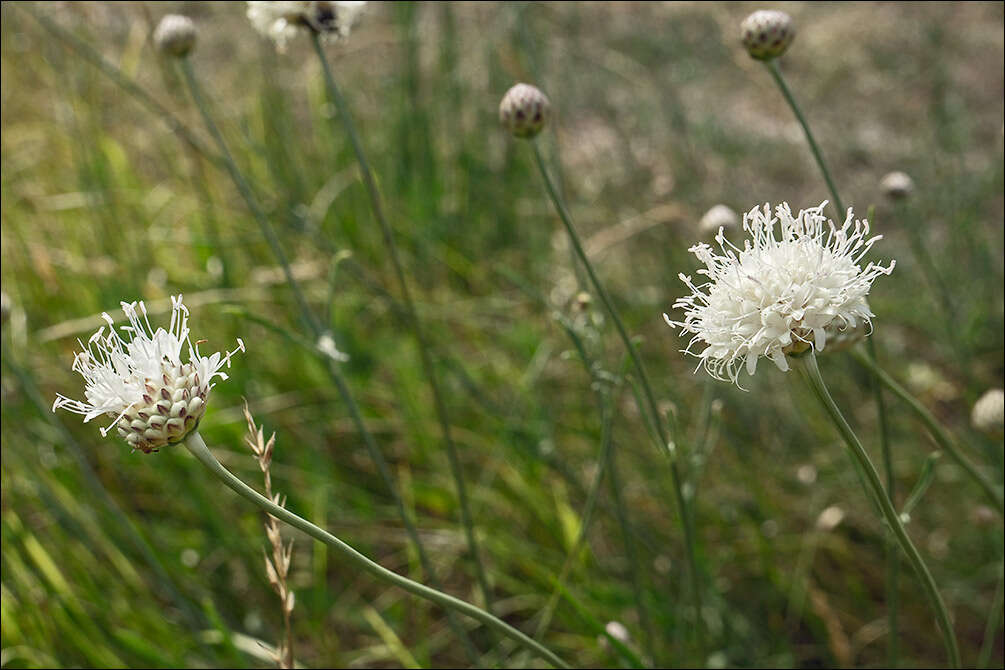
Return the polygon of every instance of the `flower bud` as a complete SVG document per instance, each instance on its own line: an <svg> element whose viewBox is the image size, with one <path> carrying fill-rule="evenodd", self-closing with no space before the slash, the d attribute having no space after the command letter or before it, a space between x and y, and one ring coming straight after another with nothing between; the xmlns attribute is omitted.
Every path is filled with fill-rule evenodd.
<svg viewBox="0 0 1005 670"><path fill-rule="evenodd" d="M550 116L550 102L546 95L537 88L529 84L518 83L507 91L500 104L499 115L501 124L515 136L521 138L532 138L538 134L546 124Z"/></svg>
<svg viewBox="0 0 1005 670"><path fill-rule="evenodd" d="M750 56L758 60L769 60L781 56L791 44L795 36L795 29L791 17L785 12L774 10L759 10L748 16L741 25L741 39Z"/></svg>
<svg viewBox="0 0 1005 670"><path fill-rule="evenodd" d="M737 228L740 224L740 218L738 214L728 206L721 204L714 206L705 213L700 220L698 225L699 229L702 234L713 234L718 232L720 228Z"/></svg>
<svg viewBox="0 0 1005 670"><path fill-rule="evenodd" d="M154 42L158 50L171 57L182 58L188 55L194 47L196 39L196 27L192 20L186 16L169 14L162 18L153 35Z"/></svg>
<svg viewBox="0 0 1005 670"><path fill-rule="evenodd" d="M1001 439L1005 430L1005 389L990 389L979 398L972 409L971 420L975 428L993 438Z"/></svg>
<svg viewBox="0 0 1005 670"><path fill-rule="evenodd" d="M887 197L893 200L900 200L909 196L914 191L914 183L911 177L903 172L895 171L889 173L882 178L880 185L883 192Z"/></svg>

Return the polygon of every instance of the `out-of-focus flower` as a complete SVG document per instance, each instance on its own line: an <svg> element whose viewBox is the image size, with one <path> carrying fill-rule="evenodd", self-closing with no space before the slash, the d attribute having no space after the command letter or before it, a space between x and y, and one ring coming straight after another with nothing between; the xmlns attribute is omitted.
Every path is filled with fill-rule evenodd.
<svg viewBox="0 0 1005 670"><path fill-rule="evenodd" d="M287 42L301 32L313 32L319 34L325 41L333 41L347 37L366 1L248 1L247 16L258 32L274 41L279 52L285 51Z"/></svg>
<svg viewBox="0 0 1005 670"><path fill-rule="evenodd" d="M153 35L154 43L158 50L169 56L180 58L187 56L194 47L197 35L196 27L192 20L187 16L172 14L168 14L161 19Z"/></svg>
<svg viewBox="0 0 1005 670"><path fill-rule="evenodd" d="M760 60L769 60L781 56L790 46L795 36L795 28L791 17L785 12L774 10L758 10L747 17L741 24L741 40L751 57Z"/></svg>
<svg viewBox="0 0 1005 670"><path fill-rule="evenodd" d="M888 198L895 200L903 199L909 196L914 190L914 183L911 177L903 172L895 171L889 173L882 178L880 185L883 192Z"/></svg>
<svg viewBox="0 0 1005 670"><path fill-rule="evenodd" d="M739 215L731 208L723 204L717 204L707 211L700 220L698 226L700 233L704 235L710 234L718 232L722 228L730 229L739 227L741 221Z"/></svg>
<svg viewBox="0 0 1005 670"><path fill-rule="evenodd" d="M239 339L235 351L202 356L189 337L188 312L180 295L172 298L172 310L169 329L151 328L144 302L120 303L130 325L120 327L125 339L116 330L112 318L106 313L102 315L107 324L91 336L86 347L80 342L83 351L75 355L72 369L83 375L85 402L58 395L52 410L62 408L83 415L85 423L100 415L113 417L111 425L100 429L103 437L114 427L132 448L148 453L182 440L195 428L204 414L208 396L214 378L228 379L222 369L237 351L244 351L244 343ZM187 362L182 361L183 349L187 349Z"/></svg>
<svg viewBox="0 0 1005 670"><path fill-rule="evenodd" d="M684 310L684 321L674 321L664 313L668 325L693 335L683 352L700 358L702 366L715 378L736 382L741 368L754 375L759 357L769 357L781 371L788 371L787 354L797 354L811 347L820 352L836 336L871 324L872 313L866 299L873 282L879 275L891 273L895 264L892 260L887 267L870 262L864 269L859 263L880 236L869 237L869 222L855 219L850 208L840 229L823 215L824 204L793 214L785 202L772 211L768 204L745 213L742 227L751 236L740 249L727 240L721 231L715 236L721 254L703 242L690 249L706 267L698 271L709 280L697 286L689 275L678 275L693 293L677 300L672 307ZM702 344L704 348L696 353L691 349Z"/></svg>
<svg viewBox="0 0 1005 670"><path fill-rule="evenodd" d="M528 84L518 83L509 89L501 101L499 111L500 124L515 136L521 138L531 138L537 135L547 123L550 117L550 102L547 96L536 87Z"/></svg>
<svg viewBox="0 0 1005 670"><path fill-rule="evenodd" d="M992 437L1000 439L1005 431L1005 390L998 388L988 390L977 400L972 409L971 418L973 426L980 431Z"/></svg>

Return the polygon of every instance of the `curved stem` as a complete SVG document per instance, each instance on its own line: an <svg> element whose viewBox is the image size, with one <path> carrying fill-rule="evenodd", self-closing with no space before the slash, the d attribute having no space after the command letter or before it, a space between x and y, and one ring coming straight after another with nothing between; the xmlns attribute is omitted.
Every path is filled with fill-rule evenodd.
<svg viewBox="0 0 1005 670"><path fill-rule="evenodd" d="M924 406L869 357L860 351L852 349L851 354L855 360L865 368L891 392L905 402L926 427L941 449L945 452L979 485L1001 515L1005 512L1002 491L997 487L966 457L950 435Z"/></svg>
<svg viewBox="0 0 1005 670"><path fill-rule="evenodd" d="M880 477L867 452L843 416L826 387L817 365L815 354L811 350L795 359L801 371L840 433L853 457L860 466L888 525L912 566L934 611L952 667L960 668L960 658L955 635L947 610L933 578L924 561L908 535L895 508L884 490Z"/></svg>
<svg viewBox="0 0 1005 670"><path fill-rule="evenodd" d="M838 211L840 217L844 217L846 211L830 173L808 124L798 104L795 100L777 64L777 59L771 59L764 62L787 102L794 113L803 130L812 153L814 157L834 200L834 206Z"/></svg>
<svg viewBox="0 0 1005 670"><path fill-rule="evenodd" d="M597 275L584 249L563 201L546 167L539 147L535 140L531 140L535 158L549 193L569 237L576 254L582 263L595 290L599 296L612 320L636 371L648 404L652 423L655 427L661 441L660 449L671 449L674 441L667 433L666 427L661 417L647 374L636 349L609 295ZM703 661L705 647L701 592L695 552L694 529L688 509L688 503L683 492L683 485L677 461L672 458L670 462L672 483L685 542L691 581L693 603L695 608L697 638Z"/></svg>
<svg viewBox="0 0 1005 670"><path fill-rule="evenodd" d="M312 32L312 44L321 63L328 91L337 109L359 164L374 215L380 226L385 244L392 262L407 316L417 342L422 365L432 391L436 414L439 421L458 498L466 540L476 571L476 575L486 607L491 609L492 598L479 547L474 530L474 525L459 457L451 435L449 418L443 394L439 384L429 345L420 323L394 239L394 233L385 216L376 183L348 108L348 104L336 84L317 34Z"/></svg>
<svg viewBox="0 0 1005 670"><path fill-rule="evenodd" d="M528 636L485 611L469 603L404 577L376 563L333 535L284 508L277 505L254 490L226 469L211 453L198 431L192 431L183 443L196 459L232 490L267 513L334 549L343 559L383 581L403 589L415 595L472 618L495 630L546 660L555 667L564 668L570 667L556 655Z"/></svg>

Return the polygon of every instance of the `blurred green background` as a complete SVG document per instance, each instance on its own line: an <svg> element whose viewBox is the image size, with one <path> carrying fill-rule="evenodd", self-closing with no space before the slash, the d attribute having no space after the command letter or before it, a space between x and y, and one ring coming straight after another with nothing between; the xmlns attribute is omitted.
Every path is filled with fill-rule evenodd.
<svg viewBox="0 0 1005 670"><path fill-rule="evenodd" d="M836 432L798 380L767 365L741 389L709 380L678 352L685 344L661 319L697 265L686 249L702 237L696 222L717 202L741 212L768 201L810 207L829 197L796 123L768 75L738 44L739 22L759 5L744 3L371 3L351 38L327 49L377 174L444 384L498 615L532 632L578 531L601 440L596 383L613 395L617 474L637 554L640 589L654 635L640 621L614 499L605 484L584 552L576 558L544 643L576 666L628 664L599 633L612 620L628 628L628 646L654 665L774 667L883 666L887 642L884 535ZM228 176L29 13L43 14L101 54L210 144L178 71L154 51L150 35L163 13L187 13L201 31L192 59L236 158L251 178L311 303L351 359L343 366L448 592L480 602L445 454L414 341L396 309L394 277L345 136L334 130L319 67L305 38L280 56L246 22L243 3L2 3L2 286L13 308L3 327L1 665L6 666L267 666L259 640L275 645L283 622L263 567L263 515L214 481L183 449L143 456L68 413L47 411L57 392L81 398L81 379L69 370L74 350L122 300L144 299L158 321L168 315L168 295L184 292L194 334L211 351L249 344L213 395L200 431L225 465L258 488L262 477L243 440L242 397L277 440L273 485L296 511L393 569L424 581L414 549L321 361L295 341L299 313L273 257ZM991 479L1002 482L1002 445L969 428L970 406L1003 376L1003 3L778 3L797 22L798 38L780 63L827 155L843 197L861 217L875 205L873 260L898 260L869 296L883 365L947 425ZM456 666L470 664L440 610L342 565L306 537L292 534L296 658L306 666ZM549 93L556 115L542 142L597 266L640 344L660 399L678 422L687 489L694 497L708 646L699 652L667 457L654 449L623 371L623 349L597 307L576 299L582 283L528 147L497 128L497 102L515 81L533 82ZM952 611L965 665L1002 666L1002 520L962 471L945 457L908 526ZM906 667L942 666L946 660L928 605L905 564L900 583L901 663ZM845 353L820 358L824 376L878 463L877 419L866 375ZM900 501L914 485L934 445L902 404L887 396ZM527 660L496 636L470 624L484 663L506 667ZM917 189L902 205L885 201L878 182L891 169L910 173ZM591 379L563 324L580 337L599 383Z"/></svg>

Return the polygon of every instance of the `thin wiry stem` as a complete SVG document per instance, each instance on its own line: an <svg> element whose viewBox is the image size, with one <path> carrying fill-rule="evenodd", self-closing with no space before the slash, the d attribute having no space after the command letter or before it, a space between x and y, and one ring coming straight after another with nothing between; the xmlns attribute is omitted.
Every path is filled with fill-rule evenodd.
<svg viewBox="0 0 1005 670"><path fill-rule="evenodd" d="M1005 512L1005 506L1001 490L993 484L963 452L950 435L924 406L868 356L859 350L852 350L850 355L889 390L907 404L928 430L940 448L951 456L962 469L978 484L1001 515Z"/></svg>
<svg viewBox="0 0 1005 670"><path fill-rule="evenodd" d="M822 154L811 131L807 121L786 82L777 64L777 59L770 59L764 62L787 102L795 115L803 130L811 151L828 187L834 200L833 204L838 211L839 218L843 219L846 211Z"/></svg>
<svg viewBox="0 0 1005 670"><path fill-rule="evenodd" d="M270 223L266 217L251 187L238 168L225 144L223 137L215 123L199 87L189 60L184 58L182 64L186 80L206 125L221 151L224 165L260 227L274 255L282 267L286 281L297 300L303 322L316 341L325 332L307 303ZM373 436L363 420L361 412L337 363L326 356L326 367L362 438L365 446L393 500L406 531L416 548L422 568L430 580L438 589L442 588L416 528L406 509L386 461ZM475 662L478 658L478 654L464 628L448 609L448 622L456 635L460 638L468 656Z"/></svg>
<svg viewBox="0 0 1005 670"><path fill-rule="evenodd" d="M846 211L830 172L808 123L786 82L775 59L769 59L765 64L800 124L815 160L832 196L840 218L845 216ZM887 660L891 668L896 668L898 663L899 557L894 546L894 540L888 529L886 553L887 566L886 593L888 616L888 635ZM889 437L889 430L882 390L879 384L874 382L871 386L880 426L880 442L886 476L886 493L891 503L895 504L894 491L895 479L892 463L892 453ZM869 337L868 346L872 358L877 359L875 342Z"/></svg>
<svg viewBox="0 0 1005 670"><path fill-rule="evenodd" d="M808 384L821 403L848 447L849 451L864 473L866 482L873 493L888 527L892 529L898 543L910 562L934 611L951 665L955 668L960 668L960 658L956 638L948 612L930 571L906 531L898 513L886 493L879 475L867 452L845 419L829 392L819 371L813 349L795 359Z"/></svg>
<svg viewBox="0 0 1005 670"><path fill-rule="evenodd" d="M393 572L368 558L335 536L271 501L254 490L226 469L212 454L198 431L192 431L183 443L196 459L228 487L269 514L325 544L339 554L345 561L383 581L443 607L448 608L476 620L518 643L555 667L570 668L562 659L533 639L482 609L464 601Z"/></svg>
<svg viewBox="0 0 1005 670"><path fill-rule="evenodd" d="M576 231L566 207L546 167L539 146L535 140L531 140L535 158L549 194L569 237L576 254L586 270L590 281L611 318L632 362L649 406L650 419L659 435L661 450L674 448L674 441L668 434L645 370L638 353L611 299L596 273ZM677 461L672 458L670 462L672 483L685 542L690 574L698 644L703 660L705 655L704 624L702 610L702 597L695 553L694 530L683 489L683 484Z"/></svg>
<svg viewBox="0 0 1005 670"><path fill-rule="evenodd" d="M386 248L391 259L408 320L416 340L424 372L432 392L436 414L439 422L458 498L466 540L486 607L491 611L492 598L476 536L459 456L451 435L450 422L443 393L440 387L436 370L426 337L417 314L395 241L393 231L385 215L377 186L345 99L336 84L318 35L312 32L312 44L321 63L328 92L336 107L357 159L373 213L381 229Z"/></svg>

